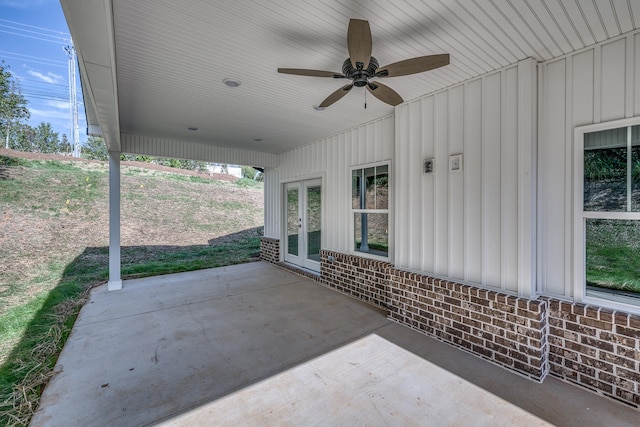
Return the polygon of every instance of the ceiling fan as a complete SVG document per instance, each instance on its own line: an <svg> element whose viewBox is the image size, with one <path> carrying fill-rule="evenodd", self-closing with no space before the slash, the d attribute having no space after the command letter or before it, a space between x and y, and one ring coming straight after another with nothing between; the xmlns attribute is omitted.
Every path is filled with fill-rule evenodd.
<svg viewBox="0 0 640 427"><path fill-rule="evenodd" d="M374 77L383 78L409 75L423 72L438 68L449 64L449 54L441 54L417 57L401 61L381 67L375 57L371 56L372 50L372 40L369 22L365 20L351 19L348 26L347 43L349 57L344 62L342 68L343 73L317 70L288 68L278 68L278 73L317 77L327 77L339 79L346 78L352 80L352 83L345 85L328 96L318 107L324 108L328 107L346 95L354 87L366 87L369 92L381 101L394 106L403 102L402 97L395 91L382 83L369 81Z"/></svg>

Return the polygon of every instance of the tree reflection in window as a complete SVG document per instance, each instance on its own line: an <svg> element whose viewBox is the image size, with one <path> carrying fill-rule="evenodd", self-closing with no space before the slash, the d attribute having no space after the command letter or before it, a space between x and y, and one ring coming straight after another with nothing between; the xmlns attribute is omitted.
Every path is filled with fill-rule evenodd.
<svg viewBox="0 0 640 427"><path fill-rule="evenodd" d="M389 203L389 169L388 164L352 170L352 209L354 229L354 251L368 253L381 256L388 257L389 243L388 231L389 221L388 209Z"/></svg>

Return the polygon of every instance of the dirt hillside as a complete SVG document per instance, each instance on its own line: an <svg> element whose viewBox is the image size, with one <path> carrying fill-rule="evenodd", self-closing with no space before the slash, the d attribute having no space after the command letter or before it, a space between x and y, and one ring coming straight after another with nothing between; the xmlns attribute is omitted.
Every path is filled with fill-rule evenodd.
<svg viewBox="0 0 640 427"><path fill-rule="evenodd" d="M67 265L79 256L96 256L108 264L108 163L99 161L81 160L63 156L19 152L1 149L0 155L31 160L58 161L59 165L0 167L0 230L0 296L3 286L20 287L20 283L39 282L29 293L37 293L48 286L48 275L53 264ZM121 241L122 247L137 247L141 249L130 255L142 261L157 254L180 250L185 247L209 246L255 236L263 223L263 192L261 188L245 188L236 184L237 178L224 174L212 175L138 162L123 162L121 173ZM20 301L8 301L15 295L25 295L12 292L5 295L4 305L13 306ZM86 248L99 248L93 255Z"/></svg>

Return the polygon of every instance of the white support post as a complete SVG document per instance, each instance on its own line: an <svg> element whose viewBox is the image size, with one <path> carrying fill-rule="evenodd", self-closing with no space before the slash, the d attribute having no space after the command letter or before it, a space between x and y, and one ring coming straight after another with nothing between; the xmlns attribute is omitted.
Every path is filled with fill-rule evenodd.
<svg viewBox="0 0 640 427"><path fill-rule="evenodd" d="M536 243L537 181L537 80L536 63L532 58L518 62L518 235L518 293L520 297L533 298L537 295L536 282L537 263L536 259L537 249Z"/></svg>
<svg viewBox="0 0 640 427"><path fill-rule="evenodd" d="M120 152L109 152L109 281L107 287L108 291L118 290L122 289L121 269L120 226Z"/></svg>

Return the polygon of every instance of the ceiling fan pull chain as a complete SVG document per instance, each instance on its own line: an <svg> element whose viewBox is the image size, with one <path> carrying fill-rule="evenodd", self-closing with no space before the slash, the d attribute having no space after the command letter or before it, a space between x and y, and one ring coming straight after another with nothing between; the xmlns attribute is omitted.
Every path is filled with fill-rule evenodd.
<svg viewBox="0 0 640 427"><path fill-rule="evenodd" d="M365 101L364 104L364 109L368 108L367 107L366 96L367 98L367 92L365 89L364 94Z"/></svg>

